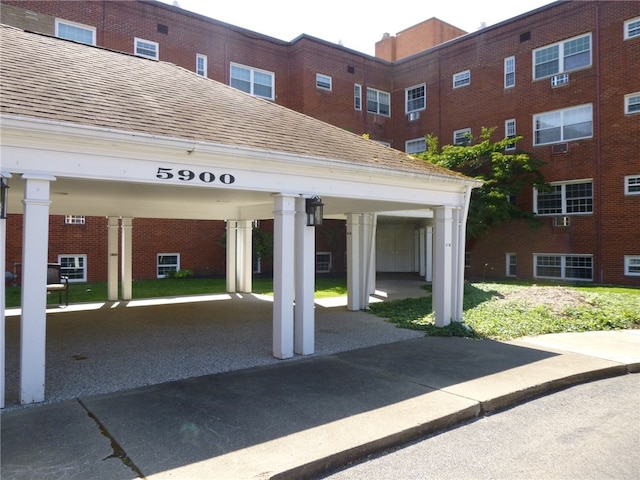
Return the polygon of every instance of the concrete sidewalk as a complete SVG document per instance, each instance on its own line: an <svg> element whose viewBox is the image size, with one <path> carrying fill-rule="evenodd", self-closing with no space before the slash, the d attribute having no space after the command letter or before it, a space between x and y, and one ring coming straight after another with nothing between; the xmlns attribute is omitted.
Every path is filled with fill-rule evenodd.
<svg viewBox="0 0 640 480"><path fill-rule="evenodd" d="M301 360L188 379L103 395L89 396L53 404L2 412L2 479L137 479L228 479L311 478L347 462L491 411L581 382L640 371L640 330L550 335L507 342L453 338L422 337L324 356L307 357Z"/></svg>

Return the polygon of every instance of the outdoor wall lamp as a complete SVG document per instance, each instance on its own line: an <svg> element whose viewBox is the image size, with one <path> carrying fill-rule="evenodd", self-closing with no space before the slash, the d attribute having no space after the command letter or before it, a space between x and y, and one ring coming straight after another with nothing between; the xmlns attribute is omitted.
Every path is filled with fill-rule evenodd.
<svg viewBox="0 0 640 480"><path fill-rule="evenodd" d="M323 208L324 204L319 196L314 196L306 199L307 226L313 226L322 225L323 219Z"/></svg>
<svg viewBox="0 0 640 480"><path fill-rule="evenodd" d="M8 191L9 187L7 183L5 182L4 177L0 176L0 219L6 219L6 209L7 205Z"/></svg>

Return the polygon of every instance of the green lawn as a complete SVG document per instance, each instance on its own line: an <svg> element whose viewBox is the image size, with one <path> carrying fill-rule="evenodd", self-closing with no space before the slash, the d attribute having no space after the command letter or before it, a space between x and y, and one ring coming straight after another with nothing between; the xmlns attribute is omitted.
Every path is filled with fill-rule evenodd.
<svg viewBox="0 0 640 480"><path fill-rule="evenodd" d="M539 286L505 283L473 283L465 285L463 323L452 323L443 329L434 326L431 300L430 296L381 303L371 304L371 312L386 318L404 328L423 330L428 335L457 336L506 340L524 336L551 333L640 328L640 289L596 286Z"/></svg>

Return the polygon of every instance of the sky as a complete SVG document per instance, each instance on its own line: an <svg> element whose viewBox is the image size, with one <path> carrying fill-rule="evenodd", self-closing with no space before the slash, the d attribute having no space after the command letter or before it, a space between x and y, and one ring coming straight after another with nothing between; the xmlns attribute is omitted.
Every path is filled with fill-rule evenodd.
<svg viewBox="0 0 640 480"><path fill-rule="evenodd" d="M178 4L181 8L285 41L290 41L304 33L332 43L336 43L365 54L374 55L376 42L386 33L393 35L407 28L430 18L435 17L470 33L478 30L483 23L489 26L549 4L555 0L395 0L380 3L376 8L371 1L349 0L325 0L321 2L311 2L288 0L246 0L237 2L226 0L160 0L164 3Z"/></svg>

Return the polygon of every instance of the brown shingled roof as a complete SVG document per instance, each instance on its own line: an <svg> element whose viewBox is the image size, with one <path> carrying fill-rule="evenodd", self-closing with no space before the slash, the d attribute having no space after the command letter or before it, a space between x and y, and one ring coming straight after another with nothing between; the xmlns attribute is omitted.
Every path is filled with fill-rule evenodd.
<svg viewBox="0 0 640 480"><path fill-rule="evenodd" d="M260 150L298 154L421 174L454 177L464 176L428 163L300 113L252 96L169 63L155 61L28 32L0 24L2 51L1 59L0 102L2 114L12 115L170 137L255 148Z"/></svg>

